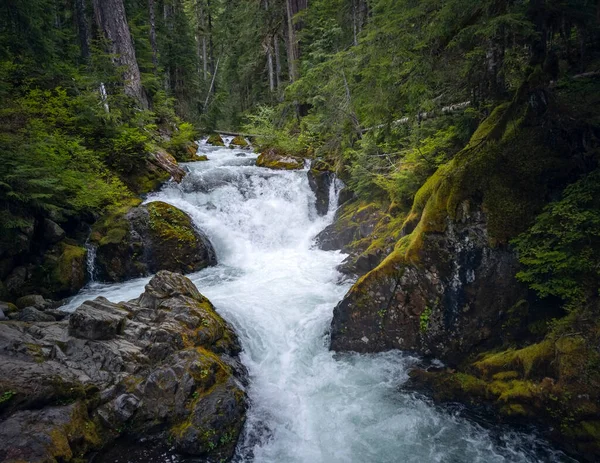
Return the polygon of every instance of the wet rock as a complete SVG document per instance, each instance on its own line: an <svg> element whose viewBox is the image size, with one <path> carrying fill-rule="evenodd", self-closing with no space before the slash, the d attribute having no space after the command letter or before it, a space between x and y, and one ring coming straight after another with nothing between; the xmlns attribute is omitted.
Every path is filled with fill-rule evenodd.
<svg viewBox="0 0 600 463"><path fill-rule="evenodd" d="M5 316L4 312L0 307L0 321L3 321L8 320L8 317Z"/></svg>
<svg viewBox="0 0 600 463"><path fill-rule="evenodd" d="M17 299L16 304L17 308L23 309L26 307L32 307L36 308L41 309L45 308L47 304L43 296L39 295L28 295Z"/></svg>
<svg viewBox="0 0 600 463"><path fill-rule="evenodd" d="M62 240L65 236L65 231L57 224L53 221L49 219L44 219L43 224L43 235L46 242L50 244L54 244Z"/></svg>
<svg viewBox="0 0 600 463"><path fill-rule="evenodd" d="M307 173L309 184L316 197L316 207L318 215L322 216L326 215L329 209L329 194L331 183L335 178L330 166L322 161L312 161L310 170Z"/></svg>
<svg viewBox="0 0 600 463"><path fill-rule="evenodd" d="M4 311L5 316L7 314L14 313L18 311L18 307L15 305L9 302L0 302L0 310Z"/></svg>
<svg viewBox="0 0 600 463"><path fill-rule="evenodd" d="M280 151L274 148L269 148L258 156L256 163L257 166L277 170L300 170L304 168L304 159L300 157L287 154Z"/></svg>
<svg viewBox="0 0 600 463"><path fill-rule="evenodd" d="M368 237L373 231L384 215L384 213L377 204L369 204L365 205L358 203L351 204L347 204L336 213L336 217L333 223L322 231L315 239L318 247L323 250L343 250L345 253L352 250L348 248L352 243Z"/></svg>
<svg viewBox="0 0 600 463"><path fill-rule="evenodd" d="M15 413L0 424L0 440L2 447L0 454L1 461L7 462L48 463L58 461L72 461L81 454L100 443L100 438L97 433L94 424L89 419L84 405L79 403L65 406L49 407L40 410L22 411Z"/></svg>
<svg viewBox="0 0 600 463"><path fill-rule="evenodd" d="M160 270L168 270L183 273L190 273L216 264L216 255L212 245L204 233L197 229L188 215L171 205L161 202L153 202L101 219L95 227L91 238L97 243L96 265L98 278L107 281L119 281L154 273Z"/></svg>
<svg viewBox="0 0 600 463"><path fill-rule="evenodd" d="M78 308L71 316L69 320L69 333L73 336L80 338L94 340L106 340L111 339L124 331L128 313L124 310L120 309L106 300L99 298L94 301L89 301Z"/></svg>
<svg viewBox="0 0 600 463"><path fill-rule="evenodd" d="M214 146L222 147L226 146L223 140L219 134L215 133L215 134L210 135L207 140L207 144Z"/></svg>
<svg viewBox="0 0 600 463"><path fill-rule="evenodd" d="M488 239L487 220L482 210L465 206L456 219L447 219L444 233L433 233L421 236L419 243L419 266L408 262L402 253L396 252L358 282L334 310L331 335L331 349L344 351L375 352L393 349L411 350L435 356L452 364L458 363L478 345L498 342L501 333L492 331L489 327L502 325L505 312L518 301L527 297L527 291L515 278L518 267L517 257L507 246L490 246Z"/></svg>
<svg viewBox="0 0 600 463"><path fill-rule="evenodd" d="M229 145L231 148L231 146L239 148L248 148L249 144L244 137L240 136L235 136L232 140Z"/></svg>
<svg viewBox="0 0 600 463"><path fill-rule="evenodd" d="M141 298L126 303L114 304L102 298L86 302L73 313L68 321L47 323L23 323L5 322L0 325L0 391L8 391L0 412L0 461L4 461L7 449L13 457L25 461L70 461L74 458L84 458L89 451L108 445L121 436L135 442L150 440L166 448L213 460L231 458L245 419L246 403L246 371L239 361L240 348L235 334L210 303L189 280L181 275L162 271L151 280ZM186 436L195 432L207 441L193 445Z"/></svg>
<svg viewBox="0 0 600 463"><path fill-rule="evenodd" d="M21 310L18 316L18 320L25 322L47 322L56 321L56 319L51 315L41 311L33 307L26 307Z"/></svg>

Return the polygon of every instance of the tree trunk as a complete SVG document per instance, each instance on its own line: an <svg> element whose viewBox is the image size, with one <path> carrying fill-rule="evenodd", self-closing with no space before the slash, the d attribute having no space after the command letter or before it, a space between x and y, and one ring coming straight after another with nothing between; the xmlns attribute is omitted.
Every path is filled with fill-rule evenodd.
<svg viewBox="0 0 600 463"><path fill-rule="evenodd" d="M279 41L278 34L273 37L274 46L275 62L275 70L276 86L278 90L281 88L281 65Z"/></svg>
<svg viewBox="0 0 600 463"><path fill-rule="evenodd" d="M88 60L90 56L90 45L91 39L90 34L90 30L86 13L86 9L85 0L75 0L75 14L80 45L81 56L84 61Z"/></svg>
<svg viewBox="0 0 600 463"><path fill-rule="evenodd" d="M296 81L298 76L297 66L298 54L298 47L293 20L294 15L293 8L293 0L286 0L287 24L288 65L289 71L289 79L292 83Z"/></svg>
<svg viewBox="0 0 600 463"><path fill-rule="evenodd" d="M150 41L152 52L152 58L154 74L157 74L158 68L158 51L156 33L155 8L154 0L148 0L148 4L150 25Z"/></svg>
<svg viewBox="0 0 600 463"><path fill-rule="evenodd" d="M144 110L148 108L148 102L143 88L141 82L141 77L139 67L136 58L135 51L126 18L123 0L93 0L96 21L100 29L109 43L110 53L114 55L114 63L119 67L123 67L124 88L125 94L134 98Z"/></svg>

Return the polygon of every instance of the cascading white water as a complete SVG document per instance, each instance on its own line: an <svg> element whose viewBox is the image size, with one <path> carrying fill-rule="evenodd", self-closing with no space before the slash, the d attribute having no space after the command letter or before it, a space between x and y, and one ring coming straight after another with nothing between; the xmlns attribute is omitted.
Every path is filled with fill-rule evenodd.
<svg viewBox="0 0 600 463"><path fill-rule="evenodd" d="M417 360L398 351L376 355L336 355L328 350L326 335L334 307L348 289L349 284L338 284L339 276L335 269L345 256L337 252L326 252L312 248L313 237L333 219L333 207L326 217L318 217L305 172L275 172L255 167L253 155L238 150L218 149L203 146L211 161L187 165L190 173L181 185L170 184L148 199L168 202L186 211L211 239L217 252L219 265L189 276L226 319L234 325L243 345L242 359L251 374L249 393L251 404L244 434L238 447L237 461L330 463L345 462L488 462L567 461L564 456L539 442L535 435L485 429L450 411L437 408L418 396L398 389L407 378L407 370ZM115 285L93 284L70 302L70 308L74 308L85 299L102 295L114 301L132 299L142 292L146 278Z"/></svg>

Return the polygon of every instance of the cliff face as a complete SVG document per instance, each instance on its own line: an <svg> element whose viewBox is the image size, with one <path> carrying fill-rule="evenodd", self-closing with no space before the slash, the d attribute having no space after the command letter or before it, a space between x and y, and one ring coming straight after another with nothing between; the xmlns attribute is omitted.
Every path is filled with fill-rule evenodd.
<svg viewBox="0 0 600 463"><path fill-rule="evenodd" d="M484 342L497 342L500 334L493 329L501 325L509 309L526 296L526 289L514 279L518 263L515 255L505 246L490 247L485 212L465 200L454 219L447 218L444 232L427 234L422 241L418 264L412 264L398 253L391 254L379 267L362 278L336 308L332 325L331 349L371 352L393 349L409 350L432 355L455 363Z"/></svg>
<svg viewBox="0 0 600 463"><path fill-rule="evenodd" d="M331 347L336 350L351 350L370 352L396 348L430 354L455 364L480 347L498 344L501 339L501 326L516 304L527 297L527 289L515 280L519 262L508 242L527 228L549 199L576 175L576 156L571 137L561 126L547 93L529 84L513 102L499 106L474 134L468 146L434 174L416 194L413 206L402 226L402 238L398 240L392 252L380 265L360 279L336 308L331 333Z"/></svg>

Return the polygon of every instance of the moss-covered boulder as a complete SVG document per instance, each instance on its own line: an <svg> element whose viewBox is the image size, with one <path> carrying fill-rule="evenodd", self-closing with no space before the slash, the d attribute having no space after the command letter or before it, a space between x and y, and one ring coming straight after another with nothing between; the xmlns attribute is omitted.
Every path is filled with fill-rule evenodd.
<svg viewBox="0 0 600 463"><path fill-rule="evenodd" d="M245 420L247 374L239 359L240 347L235 334L210 303L187 278L175 273L159 272L147 285L145 291L136 301L114 304L103 298L85 302L68 321L37 323L0 322L0 458L10 454L8 461L43 463L57 461L84 461L104 448L118 447L120 439L130 444L127 451L131 460L147 461L146 447L136 456L134 443L150 442L162 448L161 460L175 458L181 453L213 461L228 460L232 457Z"/></svg>
<svg viewBox="0 0 600 463"><path fill-rule="evenodd" d="M226 145L225 144L222 138L219 133L214 133L209 136L206 143L210 145L219 147L223 147Z"/></svg>
<svg viewBox="0 0 600 463"><path fill-rule="evenodd" d="M162 202L152 202L141 206L130 208L122 208L100 219L93 228L91 239L97 245L96 264L97 275L99 279L107 281L119 281L154 273L160 270L167 270L188 273L200 270L208 266L216 264L215 252L206 235L196 228L188 215L175 207Z"/></svg>
<svg viewBox="0 0 600 463"><path fill-rule="evenodd" d="M304 168L304 159L300 157L290 155L274 148L269 148L261 153L256 160L256 166L277 170L300 170Z"/></svg>
<svg viewBox="0 0 600 463"><path fill-rule="evenodd" d="M239 136L234 137L229 144L230 148L232 145L233 147L242 148L248 148L249 144L243 136L237 135Z"/></svg>

